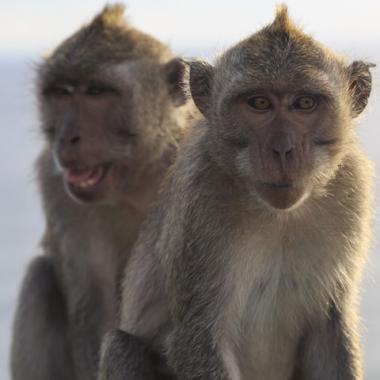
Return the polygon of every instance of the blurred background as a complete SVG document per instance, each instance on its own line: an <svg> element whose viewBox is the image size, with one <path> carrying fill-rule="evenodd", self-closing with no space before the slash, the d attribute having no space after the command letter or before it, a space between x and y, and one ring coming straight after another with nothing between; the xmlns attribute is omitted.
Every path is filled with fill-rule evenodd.
<svg viewBox="0 0 380 380"><path fill-rule="evenodd" d="M39 252L38 245L44 226L38 193L35 185L33 165L42 143L38 130L38 121L33 84L35 67L45 53L87 21L105 5L105 1L91 0L15 0L11 1L2 0L0 7L0 240L0 379L8 380L8 358L12 318L21 279L28 261ZM128 0L126 17L137 27L169 44L176 53L189 57L199 56L211 60L219 52L272 20L277 1L217 0ZM380 4L379 0L343 1L320 0L316 1L288 0L288 4L291 17L317 39L351 59L366 59L377 64L378 68L374 70L374 90L368 107L357 130L364 148L376 164L380 166L380 107ZM379 243L380 223L378 216L380 200L380 184L377 180L376 195L376 209L374 223L374 236L369 262L364 273L364 277L360 309L362 318L362 342L365 353L366 380L379 380L380 376L380 249Z"/></svg>

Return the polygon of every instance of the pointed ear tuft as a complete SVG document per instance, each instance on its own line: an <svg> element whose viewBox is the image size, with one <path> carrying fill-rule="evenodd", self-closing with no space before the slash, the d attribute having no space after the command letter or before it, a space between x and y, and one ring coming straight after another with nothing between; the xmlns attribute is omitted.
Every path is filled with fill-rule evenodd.
<svg viewBox="0 0 380 380"><path fill-rule="evenodd" d="M206 62L202 61L194 61L190 63L190 89L193 100L200 112L206 117L210 106L211 96L213 82L214 70L212 66Z"/></svg>
<svg viewBox="0 0 380 380"><path fill-rule="evenodd" d="M366 106L371 92L372 84L372 77L370 69L376 66L374 64L361 61L355 61L348 67L349 79L349 90L352 103L351 109L353 117L355 117L362 113Z"/></svg>
<svg viewBox="0 0 380 380"><path fill-rule="evenodd" d="M174 58L168 62L164 66L164 71L166 79L168 86L169 95L172 99L175 106L180 106L186 103L189 96L188 93L188 81L187 76L188 70L186 62L180 58Z"/></svg>

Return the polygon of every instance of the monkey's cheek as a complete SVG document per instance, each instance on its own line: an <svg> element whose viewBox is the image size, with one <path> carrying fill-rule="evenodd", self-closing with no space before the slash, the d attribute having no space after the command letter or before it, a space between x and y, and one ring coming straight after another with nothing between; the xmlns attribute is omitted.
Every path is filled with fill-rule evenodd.
<svg viewBox="0 0 380 380"><path fill-rule="evenodd" d="M272 185L264 184L256 184L255 189L257 194L261 199L266 204L273 209L282 210L287 210L292 209L301 205L308 196L308 193L305 188L301 187L277 187Z"/></svg>

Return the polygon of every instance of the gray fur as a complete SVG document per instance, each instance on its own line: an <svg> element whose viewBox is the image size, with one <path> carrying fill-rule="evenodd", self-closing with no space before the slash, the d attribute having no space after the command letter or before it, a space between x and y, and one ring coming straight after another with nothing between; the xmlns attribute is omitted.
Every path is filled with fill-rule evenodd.
<svg viewBox="0 0 380 380"><path fill-rule="evenodd" d="M165 357L179 380L246 380L251 379L280 380L363 380L362 361L357 328L356 302L359 282L369 242L372 183L372 167L361 151L353 130L353 118L363 110L370 92L370 76L367 64L358 65L361 80L354 79L358 73L342 59L303 33L288 19L286 8L282 6L272 24L228 50L213 67L197 63L191 69L191 92L206 120L192 131L167 179L159 201L152 212L133 252L125 273L121 315L121 329L142 339ZM307 179L307 189L298 201L282 209L273 207L258 194L253 185L257 172L270 177L279 167L267 157L252 161L257 155L253 129L262 130L262 125L253 123L248 131L235 104L252 88L271 94L318 90L328 94L328 107L318 107L316 130L307 130L307 147L302 153L296 174ZM115 347L110 341L102 354L122 371L128 369L128 363L108 355ZM289 124L273 121L267 128L284 128ZM104 361L98 378L108 380L103 370L108 365ZM299 117L307 117L293 114L293 127ZM326 126L331 135L326 141ZM290 110L282 111L290 119Z"/></svg>

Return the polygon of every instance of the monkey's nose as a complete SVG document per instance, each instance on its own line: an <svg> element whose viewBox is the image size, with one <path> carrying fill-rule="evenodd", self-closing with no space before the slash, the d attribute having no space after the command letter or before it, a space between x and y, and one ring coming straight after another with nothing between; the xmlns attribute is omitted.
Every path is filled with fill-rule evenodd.
<svg viewBox="0 0 380 380"><path fill-rule="evenodd" d="M284 157L285 157L292 153L294 147L282 148L282 149L278 147L272 147L272 150L275 156Z"/></svg>
<svg viewBox="0 0 380 380"><path fill-rule="evenodd" d="M287 165L292 158L293 156L293 152L295 148L294 144L290 138L291 137L285 136L279 136L272 141L271 147L274 158L281 163L283 169L285 169Z"/></svg>
<svg viewBox="0 0 380 380"><path fill-rule="evenodd" d="M56 153L60 163L62 167L67 167L71 166L71 162L73 161L75 162L83 149L83 144L80 144L81 140L81 136L78 134L73 134L69 135L67 134L60 137L55 148Z"/></svg>

